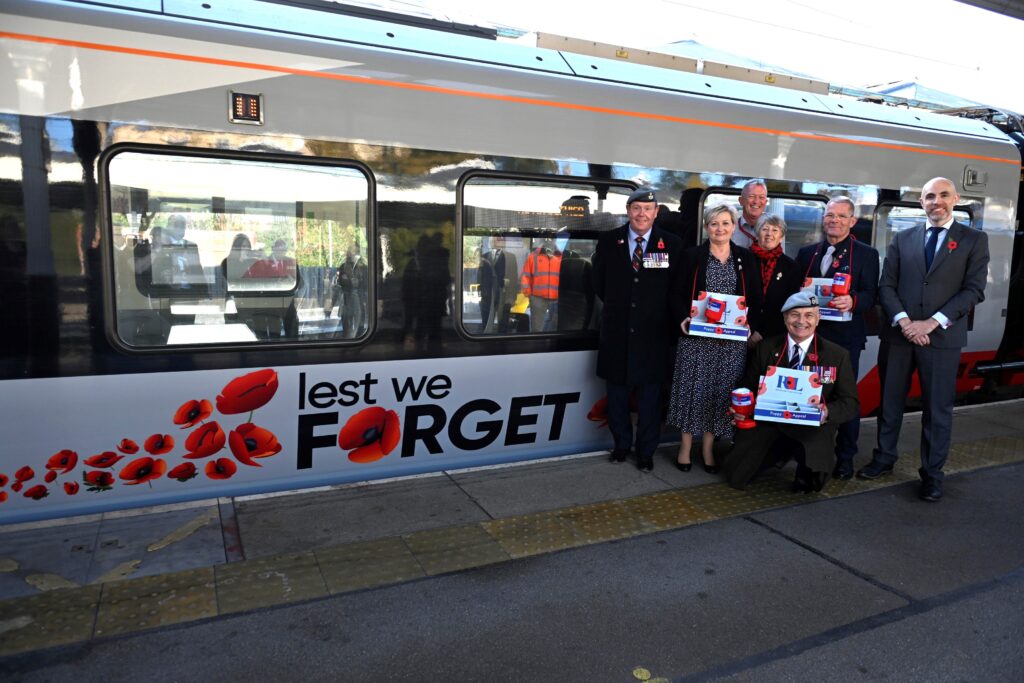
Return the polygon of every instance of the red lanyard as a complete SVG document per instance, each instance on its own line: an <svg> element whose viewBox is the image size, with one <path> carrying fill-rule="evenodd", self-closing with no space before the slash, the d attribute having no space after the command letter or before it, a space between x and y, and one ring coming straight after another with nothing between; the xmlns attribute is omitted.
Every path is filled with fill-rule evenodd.
<svg viewBox="0 0 1024 683"><path fill-rule="evenodd" d="M742 287L744 301L747 295L746 293L745 280L742 271L742 261L739 257L735 257L735 260L738 264L737 271L737 275ZM699 268L695 270L691 293L691 303L695 298L697 277L700 270ZM730 247L730 256L733 256L732 252Z"/></svg>
<svg viewBox="0 0 1024 683"><path fill-rule="evenodd" d="M853 276L853 264L854 242L856 241L856 237L851 233L849 236L850 241L849 248L849 274L852 279ZM819 243L805 274L805 280L809 277L813 266L819 255L821 248L825 241ZM839 259L834 257L833 264ZM819 263L819 273L820 271L820 261Z"/></svg>
<svg viewBox="0 0 1024 683"><path fill-rule="evenodd" d="M817 334L813 335L813 353L807 354L805 357L806 360L818 361ZM787 334L786 340L776 359L776 366L778 366L784 355L789 347L788 340L789 338Z"/></svg>

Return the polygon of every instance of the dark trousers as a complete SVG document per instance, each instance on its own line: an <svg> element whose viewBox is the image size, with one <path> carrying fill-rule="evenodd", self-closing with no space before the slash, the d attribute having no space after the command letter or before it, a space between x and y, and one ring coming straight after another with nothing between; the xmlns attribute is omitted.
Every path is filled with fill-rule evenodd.
<svg viewBox="0 0 1024 683"><path fill-rule="evenodd" d="M651 458L659 443L660 429L660 417L659 402L662 385L658 382L640 384L632 386L615 384L607 382L608 414L608 424L614 440L614 449L629 450L633 444L633 429L630 411L630 393L635 392L638 412L636 442L636 451L639 461Z"/></svg>
<svg viewBox="0 0 1024 683"><path fill-rule="evenodd" d="M860 430L860 416L859 411L851 420L840 425L838 429L835 454L838 461L852 462L858 451L858 442ZM859 360L862 349L843 346L847 351L850 358L852 371L855 379L859 378Z"/></svg>
<svg viewBox="0 0 1024 683"><path fill-rule="evenodd" d="M943 477L942 467L947 459L950 445L957 374L960 356L960 348L947 349L883 342L879 350L879 371L882 378L882 395L878 425L878 441L874 459L884 464L892 464L898 459L898 442L902 424L906 397L910 390L913 373L916 369L920 380L923 406L921 441L921 478L941 481Z"/></svg>
<svg viewBox="0 0 1024 683"><path fill-rule="evenodd" d="M734 444L723 464L723 471L730 486L742 490L761 468L773 445L783 437L788 437L787 442L792 448L791 454L798 462L797 475L806 478L809 472L830 473L834 463L833 453L836 430L835 426L828 424L815 427L761 421L753 429L735 430Z"/></svg>

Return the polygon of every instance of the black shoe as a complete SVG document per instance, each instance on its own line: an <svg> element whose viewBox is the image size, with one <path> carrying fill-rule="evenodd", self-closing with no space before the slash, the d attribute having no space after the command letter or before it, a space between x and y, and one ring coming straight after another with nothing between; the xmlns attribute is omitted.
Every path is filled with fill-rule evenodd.
<svg viewBox="0 0 1024 683"><path fill-rule="evenodd" d="M829 474L825 472L814 472L811 476L811 486L814 492L821 492L828 480Z"/></svg>
<svg viewBox="0 0 1024 683"><path fill-rule="evenodd" d="M610 462L616 463L620 463L625 462L629 451L628 449L614 449L611 453L609 458Z"/></svg>
<svg viewBox="0 0 1024 683"><path fill-rule="evenodd" d="M709 474L716 474L719 472L719 468L715 464L709 465L705 463L703 466L705 472Z"/></svg>
<svg viewBox="0 0 1024 683"><path fill-rule="evenodd" d="M893 464L883 464L876 460L872 460L869 464L857 471L856 475L858 479L865 480L873 480L885 475L893 474Z"/></svg>
<svg viewBox="0 0 1024 683"><path fill-rule="evenodd" d="M837 479L845 481L849 480L853 477L854 471L852 461L848 460L839 460L834 469L832 476Z"/></svg>
<svg viewBox="0 0 1024 683"><path fill-rule="evenodd" d="M687 472L691 471L692 463L681 463L677 461L676 464L677 469L682 472Z"/></svg>
<svg viewBox="0 0 1024 683"><path fill-rule="evenodd" d="M942 485L938 480L932 479L922 481L918 495L921 500L929 502L939 502L943 496Z"/></svg>
<svg viewBox="0 0 1024 683"><path fill-rule="evenodd" d="M652 472L653 468L653 460L651 456L647 456L646 458L638 456L637 467L641 472L648 473Z"/></svg>

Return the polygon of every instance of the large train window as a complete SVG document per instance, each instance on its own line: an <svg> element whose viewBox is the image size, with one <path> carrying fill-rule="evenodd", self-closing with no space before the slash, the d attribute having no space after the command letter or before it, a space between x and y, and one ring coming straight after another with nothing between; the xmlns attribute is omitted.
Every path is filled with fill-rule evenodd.
<svg viewBox="0 0 1024 683"><path fill-rule="evenodd" d="M787 231L783 243L785 253L795 259L800 247L818 242L822 239L821 228L827 202L826 197L807 195L781 195L769 192L768 204L764 213L783 217L787 225ZM702 210L723 203L730 205L740 214L739 190L721 191L713 188L705 195ZM699 242L707 238L701 227Z"/></svg>
<svg viewBox="0 0 1024 683"><path fill-rule="evenodd" d="M631 184L579 179L539 177L512 177L474 171L463 178L459 187L461 267L461 326L468 336L479 336L575 333L596 329L598 312L591 281L591 260L599 233L626 223L626 198L635 188Z"/></svg>
<svg viewBox="0 0 1024 683"><path fill-rule="evenodd" d="M876 245L883 258L894 233L904 230L927 225L927 217L923 208L918 203L904 202L884 202L877 207L875 218L876 227L882 229L875 231L880 235L881 243ZM972 226L972 218L969 209L963 205L954 209L953 214L954 220L968 226Z"/></svg>
<svg viewBox="0 0 1024 683"><path fill-rule="evenodd" d="M188 151L129 148L117 149L105 159L114 290L114 336L121 345L136 350L182 346L260 344L283 342L324 342L365 338L372 322L371 298L373 286L368 215L373 188L368 175L360 166L312 161L296 162L247 156L220 157Z"/></svg>

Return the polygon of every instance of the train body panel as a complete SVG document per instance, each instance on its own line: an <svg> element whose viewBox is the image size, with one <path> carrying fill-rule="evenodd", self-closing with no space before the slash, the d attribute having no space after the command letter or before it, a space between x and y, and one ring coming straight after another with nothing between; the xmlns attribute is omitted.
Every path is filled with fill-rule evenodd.
<svg viewBox="0 0 1024 683"><path fill-rule="evenodd" d="M0 439L19 447L0 456L0 472L9 478L0 522L200 497L285 489L581 452L604 446L600 382L593 376L599 303L586 290L586 262L598 231L622 224L625 196L634 186L652 185L666 204L695 222L699 208L678 200L696 191L701 203L732 201L748 178L766 178L774 211L793 215L787 250L820 238L813 224L832 193L853 197L862 217L859 235L883 252L891 234L918 221L913 206L925 181L943 174L961 185L961 217L988 234L992 257L986 299L975 311L959 389L974 390L973 365L995 356L1006 331L1021 161L1014 142L985 123L683 73L553 52L259 3L229 2L206 12L198 3L173 2L140 11L75 3L0 1L0 38L8 55L0 71L0 209L3 213L4 354L0 366ZM517 300L527 259L550 241L578 259L561 276L581 288L544 314ZM193 288L158 281L159 238L178 214L189 217L188 238L163 244L182 261L186 242L199 254ZM254 410L219 413L218 398L235 379L273 395ZM377 390L325 408L309 407L310 389L340 396L341 384L367 378ZM249 292L230 276L231 236L252 242ZM260 125L229 121L231 92L260 97ZM878 339L870 337L860 365L865 408L872 409ZM255 267L276 263L271 248L278 240L293 250L290 276L273 281ZM506 275L507 301L489 288L501 250L520 261ZM435 395L398 396L399 386L433 379ZM213 405L203 419L174 422L180 407ZM249 16L250 27L225 22L225 16ZM366 278L355 290L343 288L348 277ZM583 220L566 211L584 205Z"/></svg>

